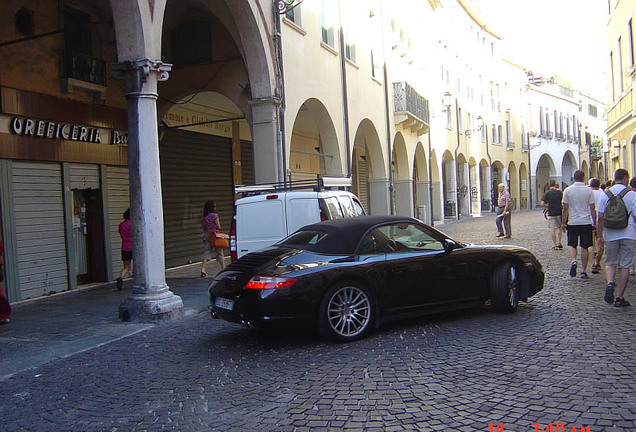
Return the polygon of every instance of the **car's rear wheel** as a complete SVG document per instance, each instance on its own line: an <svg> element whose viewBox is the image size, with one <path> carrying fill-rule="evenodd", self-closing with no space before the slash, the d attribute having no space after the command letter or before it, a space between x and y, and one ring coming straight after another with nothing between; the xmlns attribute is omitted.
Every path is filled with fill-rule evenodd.
<svg viewBox="0 0 636 432"><path fill-rule="evenodd" d="M343 342L352 341L363 337L370 328L374 318L374 306L371 296L367 290L351 282L345 282L332 287L326 294L321 303L319 314L319 328L321 335L330 339Z"/></svg>
<svg viewBox="0 0 636 432"><path fill-rule="evenodd" d="M520 271L510 262L505 262L496 268L491 278L490 287L490 293L491 305L493 309L498 312L508 313L512 312L517 308L519 291L520 277Z"/></svg>

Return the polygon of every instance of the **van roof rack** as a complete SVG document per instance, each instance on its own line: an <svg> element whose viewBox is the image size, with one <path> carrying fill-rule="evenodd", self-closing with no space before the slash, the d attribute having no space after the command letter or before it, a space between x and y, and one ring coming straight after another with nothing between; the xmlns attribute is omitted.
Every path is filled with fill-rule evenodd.
<svg viewBox="0 0 636 432"><path fill-rule="evenodd" d="M313 191L334 190L350 190L352 185L351 177L341 177L321 176L314 179L300 180L281 182L264 183L249 185L234 185L234 194L242 194L242 197L257 195L276 192L284 192L298 190L309 190Z"/></svg>

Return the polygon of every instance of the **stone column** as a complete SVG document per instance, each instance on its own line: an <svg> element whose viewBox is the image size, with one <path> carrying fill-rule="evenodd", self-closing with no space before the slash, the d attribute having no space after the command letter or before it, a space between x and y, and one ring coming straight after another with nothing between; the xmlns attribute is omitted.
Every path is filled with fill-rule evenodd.
<svg viewBox="0 0 636 432"><path fill-rule="evenodd" d="M368 179L369 191L369 215L389 215L390 213L390 183L389 179Z"/></svg>
<svg viewBox="0 0 636 432"><path fill-rule="evenodd" d="M157 82L167 79L171 65L144 59L113 64L114 76L125 80L125 94L128 104L128 159L130 175L130 202L133 250L134 282L132 293L119 307L119 318L125 321L150 321L177 317L184 314L182 299L170 291L165 279L164 231L159 156L157 110Z"/></svg>
<svg viewBox="0 0 636 432"><path fill-rule="evenodd" d="M413 199L413 184L411 180L398 180L394 182L395 193L396 199L395 214L401 216L412 217L413 215L414 202Z"/></svg>

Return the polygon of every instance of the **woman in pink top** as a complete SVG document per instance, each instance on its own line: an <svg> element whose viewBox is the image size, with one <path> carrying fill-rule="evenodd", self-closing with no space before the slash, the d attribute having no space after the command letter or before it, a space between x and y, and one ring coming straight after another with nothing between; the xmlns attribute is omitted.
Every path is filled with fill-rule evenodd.
<svg viewBox="0 0 636 432"><path fill-rule="evenodd" d="M123 267L117 280L117 289L121 291L123 284L123 278L127 276L131 269L132 255L131 225L130 218L130 209L128 209L123 213L124 220L119 225L119 233L122 240L121 251L121 258L123 262Z"/></svg>
<svg viewBox="0 0 636 432"><path fill-rule="evenodd" d="M207 200L204 206L202 224L204 249L201 266L201 277L207 276L206 269L206 264L214 255L221 269L225 267L223 248L213 247L210 244L210 233L215 233L221 230L221 226L218 214L216 212L215 202L212 200ZM225 233L218 236L226 237Z"/></svg>

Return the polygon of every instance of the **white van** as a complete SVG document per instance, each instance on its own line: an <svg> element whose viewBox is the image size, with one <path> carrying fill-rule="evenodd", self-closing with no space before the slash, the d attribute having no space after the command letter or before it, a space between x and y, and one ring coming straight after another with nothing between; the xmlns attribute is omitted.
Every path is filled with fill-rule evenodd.
<svg viewBox="0 0 636 432"><path fill-rule="evenodd" d="M230 250L233 261L250 252L270 246L303 226L324 220L365 215L358 197L344 189L351 187L351 178L322 177L316 180L289 182L285 184L275 183L235 187L235 193L244 195L235 202L230 234Z"/></svg>

